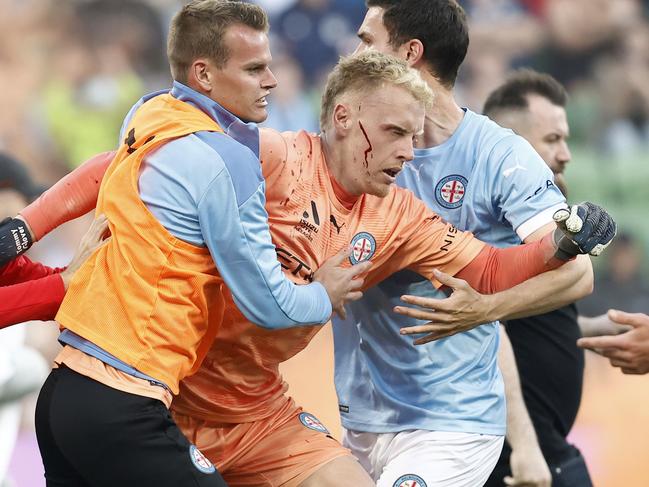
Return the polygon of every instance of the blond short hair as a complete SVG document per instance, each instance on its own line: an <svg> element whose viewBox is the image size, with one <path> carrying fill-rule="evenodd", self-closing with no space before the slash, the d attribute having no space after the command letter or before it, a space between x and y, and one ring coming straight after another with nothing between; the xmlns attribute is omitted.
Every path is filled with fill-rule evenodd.
<svg viewBox="0 0 649 487"><path fill-rule="evenodd" d="M433 93L429 86L421 77L418 71L408 66L406 62L390 55L384 54L374 50L369 50L364 52L342 57L328 77L321 104L320 126L323 132L330 122L334 108L342 95L352 91L365 92L387 85L399 86L405 89L419 102L428 108L433 104Z"/></svg>
<svg viewBox="0 0 649 487"><path fill-rule="evenodd" d="M237 24L245 25L259 31L267 32L269 27L268 17L261 7L251 4L238 1L222 0L193 0L183 7L172 19L168 38L167 51L172 76L175 80L186 83L189 68L197 58L206 58L215 63L217 67L223 67L229 58L230 52L223 40L224 35L228 27Z"/></svg>

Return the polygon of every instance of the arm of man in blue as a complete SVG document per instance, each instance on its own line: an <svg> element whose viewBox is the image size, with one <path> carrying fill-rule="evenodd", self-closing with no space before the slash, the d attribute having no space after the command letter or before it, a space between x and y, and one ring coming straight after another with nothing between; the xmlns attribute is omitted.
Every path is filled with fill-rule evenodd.
<svg viewBox="0 0 649 487"><path fill-rule="evenodd" d="M265 208L264 184L258 159L252 151L225 134L208 132L202 132L177 139L165 145L145 158L139 181L140 196L149 209L170 233L178 238L198 246L207 246L223 279L231 291L236 304L248 319L264 327L277 328L327 322L332 311L328 295L324 287L318 282L303 286L295 285L283 275L271 238Z"/></svg>

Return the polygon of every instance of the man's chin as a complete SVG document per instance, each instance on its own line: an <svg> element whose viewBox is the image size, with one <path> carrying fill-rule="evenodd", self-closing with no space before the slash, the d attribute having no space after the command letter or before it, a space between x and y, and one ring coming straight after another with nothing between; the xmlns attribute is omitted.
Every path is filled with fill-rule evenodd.
<svg viewBox="0 0 649 487"><path fill-rule="evenodd" d="M248 114L248 116L244 117L240 117L242 121L246 122L247 123L253 122L254 123L261 123L265 121L268 117L268 112L264 108L263 112L258 110L252 113Z"/></svg>
<svg viewBox="0 0 649 487"><path fill-rule="evenodd" d="M390 192L392 184L388 185L383 185L375 187L370 191L367 193L373 196L380 198L384 198L388 196Z"/></svg>

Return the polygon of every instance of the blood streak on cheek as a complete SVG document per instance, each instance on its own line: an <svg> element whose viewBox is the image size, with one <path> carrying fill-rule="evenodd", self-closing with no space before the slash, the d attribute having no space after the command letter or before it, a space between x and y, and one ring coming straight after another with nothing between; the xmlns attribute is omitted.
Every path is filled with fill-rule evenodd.
<svg viewBox="0 0 649 487"><path fill-rule="evenodd" d="M368 144L368 147L364 152L365 167L367 168L369 164L368 159L368 155L372 152L373 148L372 144L367 134L361 121L359 119L359 126Z"/></svg>

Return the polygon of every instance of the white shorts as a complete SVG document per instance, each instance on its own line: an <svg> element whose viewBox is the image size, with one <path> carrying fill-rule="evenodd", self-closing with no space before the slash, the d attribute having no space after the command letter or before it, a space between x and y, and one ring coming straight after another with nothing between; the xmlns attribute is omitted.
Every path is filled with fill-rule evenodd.
<svg viewBox="0 0 649 487"><path fill-rule="evenodd" d="M468 433L416 430L397 433L368 433L344 430L343 435L343 445L351 450L376 483L377 487L480 487L484 485L496 464L501 452L504 440L503 436L472 434Z"/></svg>

